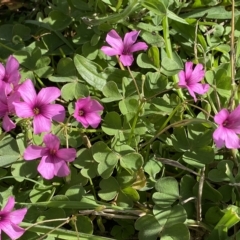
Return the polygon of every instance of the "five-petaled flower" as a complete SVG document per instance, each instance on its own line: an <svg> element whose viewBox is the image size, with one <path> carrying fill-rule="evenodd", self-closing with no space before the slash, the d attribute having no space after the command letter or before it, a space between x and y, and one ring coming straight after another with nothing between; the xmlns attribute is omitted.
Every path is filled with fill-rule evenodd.
<svg viewBox="0 0 240 240"><path fill-rule="evenodd" d="M89 97L78 99L77 102L75 104L75 108L74 115L73 115L78 122L80 122L86 129L89 125L92 126L90 127L97 128L101 121L101 117L99 114L103 109L103 107L99 102L95 100L90 98L90 96L87 96Z"/></svg>
<svg viewBox="0 0 240 240"><path fill-rule="evenodd" d="M24 118L28 118L33 117L34 134L37 134L50 131L51 127L51 119L61 122L63 122L65 117L65 110L63 106L59 104L49 104L58 98L61 94L60 90L56 87L50 87L42 88L37 96L32 80L29 79L19 86L18 90L24 102L14 102L15 110L18 117Z"/></svg>
<svg viewBox="0 0 240 240"><path fill-rule="evenodd" d="M17 86L21 77L21 76L18 69L19 67L19 63L16 58L15 58L11 55L10 55L7 60L5 68L0 62L0 85L6 85L7 89L8 87L8 92L11 88L12 89Z"/></svg>
<svg viewBox="0 0 240 240"><path fill-rule="evenodd" d="M178 82L179 87L183 88L187 88L189 92L189 94L193 97L195 102L197 101L197 99L195 95L195 93L202 94L206 93L209 89L209 85L208 84L204 84L198 83L204 78L205 72L202 64L197 64L193 70L193 63L191 62L186 62L185 65L185 71L183 70L182 69L179 73L179 84Z"/></svg>
<svg viewBox="0 0 240 240"><path fill-rule="evenodd" d="M25 230L17 225L20 224L25 216L25 215L27 212L27 208L25 208L17 210L13 210L15 204L15 200L14 197L9 197L9 198L5 206L0 212L0 240L1 238L1 231L5 232L11 239L16 239L20 237L24 234Z"/></svg>
<svg viewBox="0 0 240 240"><path fill-rule="evenodd" d="M60 141L58 137L52 134L46 134L43 139L43 141L45 145L45 147L33 145L30 145L25 149L24 154L24 159L27 160L34 160L40 158L41 158L40 163L37 168L38 172L42 175L43 178L47 179L51 179L55 176L62 177L69 175L70 171L67 163L70 162L74 161L76 157L76 150L73 148L64 148L60 149Z"/></svg>
<svg viewBox="0 0 240 240"><path fill-rule="evenodd" d="M215 115L214 120L218 125L218 128L214 131L213 136L214 141L217 147L220 148L226 146L226 148L232 149L236 149L240 147L240 143L239 138L237 134L240 134L240 104L237 108L230 113L227 109L223 109L218 113Z"/></svg>
<svg viewBox="0 0 240 240"><path fill-rule="evenodd" d="M135 43L140 32L135 30L125 34L123 41L122 40L122 39L115 30L111 30L107 35L106 39L107 43L112 47L107 46L103 46L101 49L105 54L109 56L120 55L120 59L121 63L125 66L131 66L131 65L134 60L133 56L133 52L134 52L142 50L147 50L148 46L145 42L139 42Z"/></svg>

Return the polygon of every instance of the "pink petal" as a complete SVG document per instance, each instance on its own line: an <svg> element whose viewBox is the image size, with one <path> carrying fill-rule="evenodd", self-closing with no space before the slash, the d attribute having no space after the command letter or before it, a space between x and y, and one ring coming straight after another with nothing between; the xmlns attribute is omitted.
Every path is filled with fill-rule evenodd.
<svg viewBox="0 0 240 240"><path fill-rule="evenodd" d="M5 75L5 68L0 62L0 81L2 81L4 79Z"/></svg>
<svg viewBox="0 0 240 240"><path fill-rule="evenodd" d="M78 111L86 108L87 108L87 107L90 103L91 99L89 95L88 97L79 99L77 101L75 104L75 111L80 112Z"/></svg>
<svg viewBox="0 0 240 240"><path fill-rule="evenodd" d="M61 91L56 87L45 87L47 88L42 88L38 94L37 97L37 103L40 105L45 105L50 103L54 101L61 95Z"/></svg>
<svg viewBox="0 0 240 240"><path fill-rule="evenodd" d="M124 66L131 66L134 60L133 55L121 55L120 58L120 60Z"/></svg>
<svg viewBox="0 0 240 240"><path fill-rule="evenodd" d="M24 234L25 230L24 229L20 227L15 224L14 224L9 221L2 221L0 225L0 229L6 233L11 239L16 239L20 237Z"/></svg>
<svg viewBox="0 0 240 240"><path fill-rule="evenodd" d="M63 122L65 118L65 110L63 106L59 104L50 104L46 105L43 105L40 110L42 115L47 118L52 119L59 122Z"/></svg>
<svg viewBox="0 0 240 240"><path fill-rule="evenodd" d="M240 147L239 140L238 136L236 134L233 130L222 127L224 126L220 126L214 131L213 136L213 138L216 145L219 148L223 147L225 145L227 148L232 149L236 149Z"/></svg>
<svg viewBox="0 0 240 240"><path fill-rule="evenodd" d="M140 32L141 31L137 31L135 30L130 32L125 34L123 42L124 46L124 50L130 50L130 49L134 43L135 43Z"/></svg>
<svg viewBox="0 0 240 240"><path fill-rule="evenodd" d="M136 43L131 46L129 51L132 52L141 51L139 50L144 50L144 51L148 49L148 45L144 42L138 42Z"/></svg>
<svg viewBox="0 0 240 240"><path fill-rule="evenodd" d="M71 162L75 160L76 156L76 150L73 148L68 148L70 149L64 148L63 149L59 149L56 154L56 157L61 159L65 161Z"/></svg>
<svg viewBox="0 0 240 240"><path fill-rule="evenodd" d="M7 132L10 131L16 127L16 124L11 120L7 114L5 114L3 120L2 125L3 129Z"/></svg>
<svg viewBox="0 0 240 240"><path fill-rule="evenodd" d="M188 86L190 89L191 87L191 90L201 95L206 93L209 89L209 85L207 84L195 83L197 84L189 85Z"/></svg>
<svg viewBox="0 0 240 240"><path fill-rule="evenodd" d="M69 175L70 173L70 171L68 166L65 161L59 160L61 161L55 161L54 168L54 175L55 175L59 177L64 177Z"/></svg>
<svg viewBox="0 0 240 240"><path fill-rule="evenodd" d="M9 214L10 220L12 223L16 224L20 224L24 218L27 212L27 208L22 208L24 209L21 209L13 211Z"/></svg>
<svg viewBox="0 0 240 240"><path fill-rule="evenodd" d="M106 39L107 43L112 47L121 53L122 53L123 49L123 43L121 38L115 30L112 30L107 34Z"/></svg>
<svg viewBox="0 0 240 240"><path fill-rule="evenodd" d="M54 173L55 169L54 164L52 158L51 158L48 156L43 156L37 169L40 174L41 174L43 178L48 179L52 179L54 177Z"/></svg>
<svg viewBox="0 0 240 240"><path fill-rule="evenodd" d="M6 66L6 70L7 74L12 74L13 72L17 71L19 67L19 63L16 58L11 55L10 55L7 61Z"/></svg>
<svg viewBox="0 0 240 240"><path fill-rule="evenodd" d="M40 114L39 114L34 117L33 122L34 134L38 134L44 132L49 132L51 128L51 120L45 117Z"/></svg>
<svg viewBox="0 0 240 240"><path fill-rule="evenodd" d="M3 117L7 112L8 114L8 108L6 104L1 102L0 100L0 117Z"/></svg>
<svg viewBox="0 0 240 240"><path fill-rule="evenodd" d="M15 201L14 197L10 196L8 199L8 200L5 206L2 211L5 212L11 212L14 207L15 203Z"/></svg>
<svg viewBox="0 0 240 240"><path fill-rule="evenodd" d="M7 103L9 111L9 112L14 113L15 113L15 106L12 104L15 102L19 102L20 100L20 96L19 92L12 92L11 94L7 99Z"/></svg>
<svg viewBox="0 0 240 240"><path fill-rule="evenodd" d="M98 113L94 112L90 112L92 113L87 113L85 114L85 118L89 125L93 127L93 128L97 128L101 121L101 118Z"/></svg>
<svg viewBox="0 0 240 240"><path fill-rule="evenodd" d="M221 111L214 116L214 119L215 123L222 125L224 122L225 121L227 120L230 114L229 113L227 109L222 109Z"/></svg>
<svg viewBox="0 0 240 240"><path fill-rule="evenodd" d="M204 77L205 76L205 72L203 68L203 65L201 64L197 64L192 72L191 76L188 79L188 84L194 84L201 81Z"/></svg>
<svg viewBox="0 0 240 240"><path fill-rule="evenodd" d="M84 128L88 128L89 125L87 119L86 121L85 116L75 116L74 114L74 116L78 122L80 122L83 126Z"/></svg>
<svg viewBox="0 0 240 240"><path fill-rule="evenodd" d="M84 107L84 111L89 112L98 112L103 110L104 109L103 107L97 100L91 99L87 105L85 106Z"/></svg>
<svg viewBox="0 0 240 240"><path fill-rule="evenodd" d="M191 87L187 86L186 86L188 90L190 95L193 97L195 102L197 101L197 99L195 94Z"/></svg>
<svg viewBox="0 0 240 240"><path fill-rule="evenodd" d="M15 108L16 115L21 118L26 118L33 117L34 115L34 113L31 107L28 103L24 102L19 102L21 103L15 102L13 104Z"/></svg>
<svg viewBox="0 0 240 240"><path fill-rule="evenodd" d="M25 160L34 160L40 158L46 154L46 148L44 147L34 145L30 145L25 149L24 154L24 156L23 156Z"/></svg>
<svg viewBox="0 0 240 240"><path fill-rule="evenodd" d="M179 81L178 86L182 87L186 87L187 83L186 84L185 73L182 69L178 74L179 78Z"/></svg>
<svg viewBox="0 0 240 240"><path fill-rule="evenodd" d="M228 119L227 128L229 128L233 130L235 131L233 132L240 134L240 116L239 118L240 114L240 105L238 105L238 107L233 110L229 115Z"/></svg>
<svg viewBox="0 0 240 240"><path fill-rule="evenodd" d="M109 56L119 55L123 52L118 49L115 49L108 46L103 46L101 49L104 53L105 54Z"/></svg>
<svg viewBox="0 0 240 240"><path fill-rule="evenodd" d="M17 71L12 73L11 74L8 79L8 83L11 83L15 86L18 84L21 77L20 73Z"/></svg>
<svg viewBox="0 0 240 240"><path fill-rule="evenodd" d="M46 147L50 149L53 149L58 150L60 146L60 141L58 137L57 136L50 133L48 134L46 134L43 139L44 142Z"/></svg>
<svg viewBox="0 0 240 240"><path fill-rule="evenodd" d="M189 78L190 80L191 74L192 76L193 67L193 63L191 62L186 62L185 65L185 78L187 82Z"/></svg>
<svg viewBox="0 0 240 240"><path fill-rule="evenodd" d="M25 102L29 104L29 106L31 106L32 107L35 103L37 97L35 89L33 84L31 80L29 79L27 80L21 84L18 90L21 96Z"/></svg>

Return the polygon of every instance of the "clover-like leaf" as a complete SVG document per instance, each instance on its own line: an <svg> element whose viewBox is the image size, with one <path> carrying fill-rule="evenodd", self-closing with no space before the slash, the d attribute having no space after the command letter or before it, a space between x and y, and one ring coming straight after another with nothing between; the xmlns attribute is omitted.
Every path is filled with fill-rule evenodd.
<svg viewBox="0 0 240 240"><path fill-rule="evenodd" d="M226 173L227 167L227 165L230 170L234 169L233 168L233 164L234 165L232 161L227 160L223 160L217 164L217 169L213 169L209 171L208 176L210 180L215 182L230 181L230 179L228 175Z"/></svg>
<svg viewBox="0 0 240 240"><path fill-rule="evenodd" d="M135 172L142 167L143 163L143 159L142 155L141 155L137 153L130 153L125 155L120 158L120 165L128 171L133 174Z"/></svg>
<svg viewBox="0 0 240 240"><path fill-rule="evenodd" d="M179 192L178 183L176 179L172 177L165 177L160 179L156 182L155 187L157 191L153 195L153 200L158 207L165 208L170 207L178 198L179 200Z"/></svg>
<svg viewBox="0 0 240 240"><path fill-rule="evenodd" d="M93 179L97 174L97 170L98 164L93 158L92 153L90 149L82 148L84 149L80 149L77 153L77 157L75 161L73 162L74 166L81 169L81 174L85 177Z"/></svg>
<svg viewBox="0 0 240 240"><path fill-rule="evenodd" d="M93 159L99 163L98 168L98 173L101 177L105 179L109 178L112 174L113 170L118 162L119 156L115 153L103 142L96 142L92 147Z"/></svg>

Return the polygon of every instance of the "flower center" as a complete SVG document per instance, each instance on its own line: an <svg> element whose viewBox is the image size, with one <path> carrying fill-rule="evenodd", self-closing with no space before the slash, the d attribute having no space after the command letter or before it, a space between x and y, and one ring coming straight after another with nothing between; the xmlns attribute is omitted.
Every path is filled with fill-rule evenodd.
<svg viewBox="0 0 240 240"><path fill-rule="evenodd" d="M9 78L9 77L6 73L3 79L3 81L7 83Z"/></svg>
<svg viewBox="0 0 240 240"><path fill-rule="evenodd" d="M57 150L55 149L50 149L49 153L51 154L49 155L55 155L55 154Z"/></svg>
<svg viewBox="0 0 240 240"><path fill-rule="evenodd" d="M227 120L226 119L223 123L223 125L225 128L228 124L229 126L229 121Z"/></svg>
<svg viewBox="0 0 240 240"><path fill-rule="evenodd" d="M84 111L83 110L79 110L79 116L83 116L84 115Z"/></svg>
<svg viewBox="0 0 240 240"><path fill-rule="evenodd" d="M40 111L39 108L35 107L33 110L33 111L35 115L38 115Z"/></svg>

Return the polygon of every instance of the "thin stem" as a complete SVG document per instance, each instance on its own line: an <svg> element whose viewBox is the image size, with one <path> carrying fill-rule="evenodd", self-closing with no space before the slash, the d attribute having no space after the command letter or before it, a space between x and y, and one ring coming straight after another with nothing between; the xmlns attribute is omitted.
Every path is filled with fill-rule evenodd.
<svg viewBox="0 0 240 240"><path fill-rule="evenodd" d="M130 145L132 140L133 134L134 136L134 131L136 127L138 118L140 113L142 109L142 107L144 103L144 101L141 101L136 114L134 118L133 123L131 127L131 131L130 136L128 140L128 145Z"/></svg>
<svg viewBox="0 0 240 240"><path fill-rule="evenodd" d="M116 56L117 60L120 67L120 69L124 71L125 69L121 61L120 60L119 56L117 54Z"/></svg>
<svg viewBox="0 0 240 240"><path fill-rule="evenodd" d="M131 76L131 78L132 78L136 88L137 92L139 96L140 101L141 99L141 95L136 81L128 65L127 68Z"/></svg>
<svg viewBox="0 0 240 240"><path fill-rule="evenodd" d="M159 92L148 98L146 98L146 101L148 101L152 99L153 98L157 97L159 95L170 91L174 89L172 88Z"/></svg>
<svg viewBox="0 0 240 240"><path fill-rule="evenodd" d="M238 88L235 83L235 52L234 41L235 23L235 0L232 0L232 12L231 29L231 60L230 58L231 64L231 75L232 89L232 93L230 98L228 108L229 106L229 110L233 110L234 104L234 99L236 92Z"/></svg>
<svg viewBox="0 0 240 240"><path fill-rule="evenodd" d="M7 46L4 44L0 42L0 46L4 47L4 48L9 50L10 51L14 53L16 50Z"/></svg>
<svg viewBox="0 0 240 240"><path fill-rule="evenodd" d="M201 171L201 175L199 181L198 193L197 204L197 221L200 222L202 221L202 198L203 188L205 177L205 167L203 167L203 169Z"/></svg>
<svg viewBox="0 0 240 240"><path fill-rule="evenodd" d="M69 221L69 218L62 218L58 219L53 219L45 220L38 222L35 223L25 229L25 231L26 231L35 226L45 223L52 222L61 221L65 221L65 222Z"/></svg>
<svg viewBox="0 0 240 240"><path fill-rule="evenodd" d="M60 224L56 227L52 229L52 230L45 234L41 237L37 240L42 240L43 239L49 234L53 232L57 229L69 222L69 217L68 220Z"/></svg>

